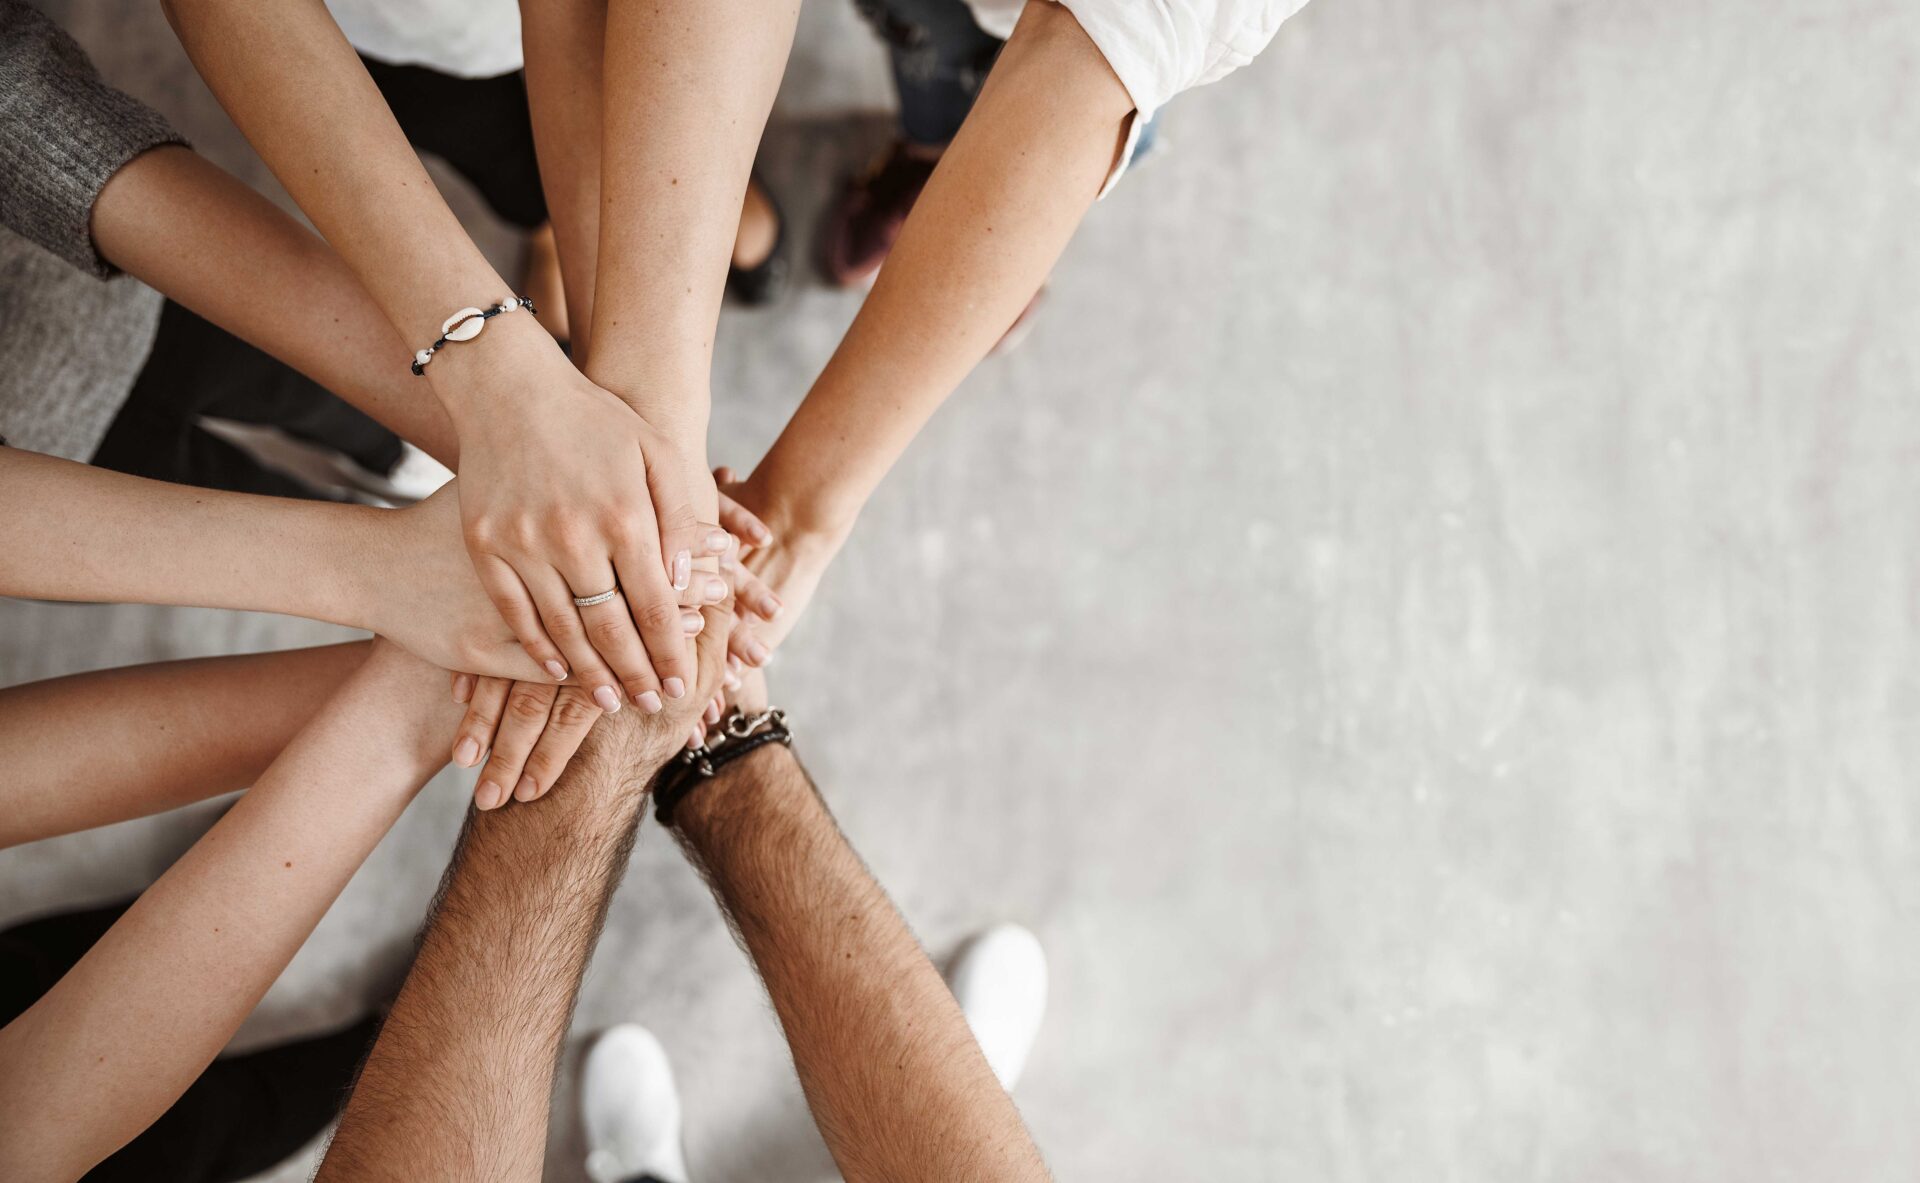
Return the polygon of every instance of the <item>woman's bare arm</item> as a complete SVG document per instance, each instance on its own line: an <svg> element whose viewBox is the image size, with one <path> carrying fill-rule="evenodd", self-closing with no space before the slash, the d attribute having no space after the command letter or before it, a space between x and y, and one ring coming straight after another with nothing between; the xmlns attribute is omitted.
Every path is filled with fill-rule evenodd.
<svg viewBox="0 0 1920 1183"><path fill-rule="evenodd" d="M9 771L0 791L0 848L161 812L250 785L367 656L366 641L280 652L182 660L76 674L0 690L0 765Z"/></svg>
<svg viewBox="0 0 1920 1183"><path fill-rule="evenodd" d="M460 713L445 695L444 674L393 646L379 645L247 794L137 902L51 991L0 1033L0 1177L21 1181L74 1179L135 1136L170 1106L222 1048L285 966L370 851L445 758L446 741Z"/></svg>

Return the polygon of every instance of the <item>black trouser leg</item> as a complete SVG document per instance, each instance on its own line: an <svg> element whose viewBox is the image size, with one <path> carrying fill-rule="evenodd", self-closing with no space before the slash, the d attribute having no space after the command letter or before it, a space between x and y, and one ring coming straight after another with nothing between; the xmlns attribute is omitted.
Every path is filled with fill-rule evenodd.
<svg viewBox="0 0 1920 1183"><path fill-rule="evenodd" d="M373 472L390 472L402 454L398 437L305 376L169 300L163 306L152 349L126 401L93 457L95 465L142 476L214 488L292 496L314 496L305 486L263 468L247 454L207 433L197 425L201 415L278 428L301 440L341 452Z"/></svg>
<svg viewBox="0 0 1920 1183"><path fill-rule="evenodd" d="M182 1183L230 1183L269 1168L303 1146L336 1115L362 1058L378 1031L378 1021L370 1017L343 1031L216 1060L151 1127L89 1172L86 1180ZM132 901L35 919L0 932L0 1022L10 1022L53 986L118 919Z"/></svg>
<svg viewBox="0 0 1920 1183"><path fill-rule="evenodd" d="M393 65L365 57L361 58L411 145L439 157L472 183L489 206L502 219L523 229L535 229L547 220L548 212L539 175L523 72L487 78L456 78L421 66ZM472 297L475 304L498 295L483 292Z"/></svg>

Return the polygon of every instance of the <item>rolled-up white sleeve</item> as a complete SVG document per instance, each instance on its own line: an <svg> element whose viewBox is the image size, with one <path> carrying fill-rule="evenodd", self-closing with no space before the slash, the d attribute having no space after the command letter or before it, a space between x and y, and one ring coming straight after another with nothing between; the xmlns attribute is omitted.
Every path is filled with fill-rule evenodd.
<svg viewBox="0 0 1920 1183"><path fill-rule="evenodd" d="M1062 0L1108 61L1134 101L1142 119L1151 118L1168 100L1182 91L1220 79L1249 62L1269 44L1283 22L1304 7L1308 0Z"/></svg>
<svg viewBox="0 0 1920 1183"><path fill-rule="evenodd" d="M1057 0L1070 10L1125 86L1137 109L1125 148L1101 193L1109 192L1130 163L1140 127L1177 93L1218 80L1251 61L1270 43L1283 23L1305 6L1308 0ZM1009 36L1023 4L1022 0L969 0L979 27L1000 38Z"/></svg>

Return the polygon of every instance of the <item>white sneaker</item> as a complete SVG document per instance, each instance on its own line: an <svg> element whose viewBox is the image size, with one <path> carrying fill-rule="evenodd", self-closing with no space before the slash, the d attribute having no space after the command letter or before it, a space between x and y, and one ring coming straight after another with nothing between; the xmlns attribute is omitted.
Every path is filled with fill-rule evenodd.
<svg viewBox="0 0 1920 1183"><path fill-rule="evenodd" d="M1044 1016L1048 984L1046 958L1036 935L1022 926L1006 922L976 934L963 944L948 966L945 977L989 1063L1004 1088L1011 1090L1021 1075Z"/></svg>
<svg viewBox="0 0 1920 1183"><path fill-rule="evenodd" d="M606 1031L588 1052L583 1069L581 1108L588 1152L585 1171L597 1183L625 1183L645 1176L667 1183L688 1183L681 1139L682 1110L667 1054L655 1035L637 1024L621 1024Z"/></svg>
<svg viewBox="0 0 1920 1183"><path fill-rule="evenodd" d="M382 474L371 471L345 455L330 452L327 458L333 473L346 487L394 506L406 506L425 499L452 479L454 474L437 460L409 443L402 441L402 458L389 473Z"/></svg>

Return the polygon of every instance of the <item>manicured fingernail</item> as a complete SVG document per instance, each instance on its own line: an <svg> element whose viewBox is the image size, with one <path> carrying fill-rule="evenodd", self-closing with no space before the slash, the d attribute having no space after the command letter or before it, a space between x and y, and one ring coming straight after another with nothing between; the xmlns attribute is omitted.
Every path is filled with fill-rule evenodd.
<svg viewBox="0 0 1920 1183"><path fill-rule="evenodd" d="M748 658L757 666L765 665L771 654L771 650L761 641L754 637L749 637L746 642Z"/></svg>
<svg viewBox="0 0 1920 1183"><path fill-rule="evenodd" d="M685 591L689 586L691 571L691 556L689 551L682 550L676 554L673 563L673 586L676 591Z"/></svg>
<svg viewBox="0 0 1920 1183"><path fill-rule="evenodd" d="M727 551L731 544L731 537L725 530L715 530L708 535L706 541L707 548L710 552L719 553Z"/></svg>
<svg viewBox="0 0 1920 1183"><path fill-rule="evenodd" d="M717 702L715 703L709 703L708 707L703 716L708 724L717 724L720 718L720 708Z"/></svg>
<svg viewBox="0 0 1920 1183"><path fill-rule="evenodd" d="M544 666L545 670L557 681L564 681L567 676L567 668L557 660L547 660Z"/></svg>
<svg viewBox="0 0 1920 1183"><path fill-rule="evenodd" d="M736 655L729 653L726 659L726 665L728 670L733 674L738 675L742 668L742 664L740 660Z"/></svg>
<svg viewBox="0 0 1920 1183"><path fill-rule="evenodd" d="M769 592L762 597L760 608L761 616L770 621L777 618L783 607L783 603Z"/></svg>
<svg viewBox="0 0 1920 1183"><path fill-rule="evenodd" d="M753 536L757 544L764 545L772 541L772 535L769 529L763 525L755 524L752 529Z"/></svg>
<svg viewBox="0 0 1920 1183"><path fill-rule="evenodd" d="M697 729L690 734L688 742L686 746L690 749L695 749L701 747L704 743L704 737L701 731Z"/></svg>
<svg viewBox="0 0 1920 1183"><path fill-rule="evenodd" d="M592 697L601 710L609 714L616 713L621 709L620 699L616 691L610 686L599 686L593 692Z"/></svg>
<svg viewBox="0 0 1920 1183"><path fill-rule="evenodd" d="M723 600L727 597L729 589L725 581L717 577L710 576L706 578L704 595L706 600L710 602L718 602Z"/></svg>
<svg viewBox="0 0 1920 1183"><path fill-rule="evenodd" d="M481 783L476 793L476 804L482 810L492 810L502 803L503 792L498 785L491 781L486 781Z"/></svg>
<svg viewBox="0 0 1920 1183"><path fill-rule="evenodd" d="M453 701L458 704L465 704L470 700L473 689L473 680L471 676L466 674L457 674L453 683Z"/></svg>
<svg viewBox="0 0 1920 1183"><path fill-rule="evenodd" d="M514 792L514 798L519 801L524 802L533 800L538 792L538 785L530 775L523 775Z"/></svg>
<svg viewBox="0 0 1920 1183"><path fill-rule="evenodd" d="M704 616L696 611L682 613L683 629L688 636L696 635L704 629Z"/></svg>
<svg viewBox="0 0 1920 1183"><path fill-rule="evenodd" d="M635 701L645 713L652 714L657 713L662 710L663 704L659 694L651 689L640 694Z"/></svg>
<svg viewBox="0 0 1920 1183"><path fill-rule="evenodd" d="M479 754L479 746L476 740L471 736L461 737L454 751L454 761L462 767L472 767L477 761Z"/></svg>
<svg viewBox="0 0 1920 1183"><path fill-rule="evenodd" d="M668 698L677 699L684 697L685 693L685 686L683 680L678 677L667 677L662 684L663 691Z"/></svg>
<svg viewBox="0 0 1920 1183"><path fill-rule="evenodd" d="M729 690L738 690L742 684L741 679L730 670L724 670L722 674L723 686Z"/></svg>

